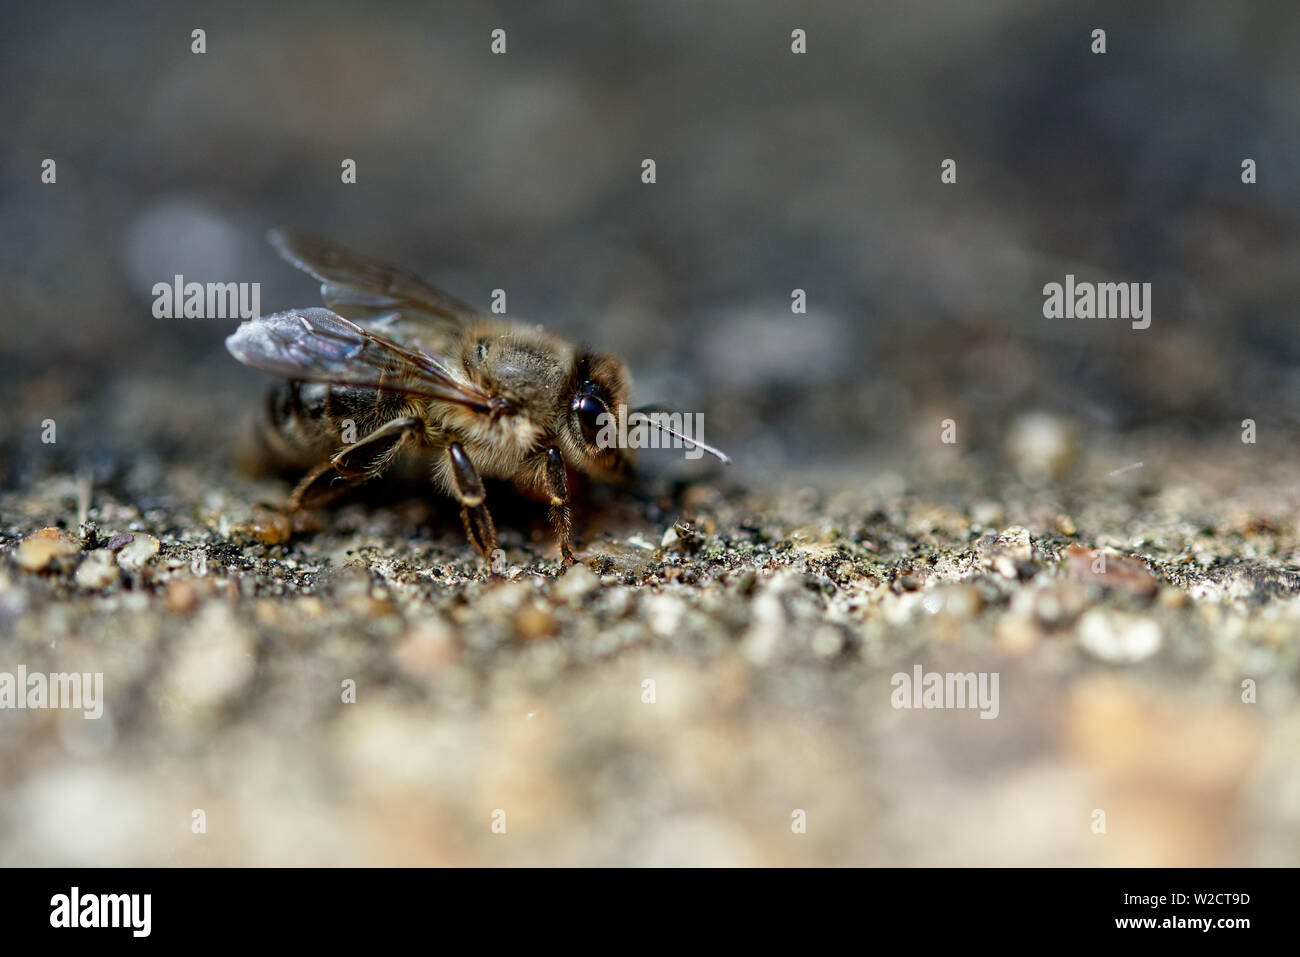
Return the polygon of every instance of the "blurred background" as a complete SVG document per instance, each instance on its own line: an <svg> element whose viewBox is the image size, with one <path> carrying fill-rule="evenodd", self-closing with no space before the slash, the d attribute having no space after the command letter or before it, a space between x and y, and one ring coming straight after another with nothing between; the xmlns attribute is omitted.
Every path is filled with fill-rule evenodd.
<svg viewBox="0 0 1300 957"><path fill-rule="evenodd" d="M745 2L179 3L7 3L0 46L0 665L105 670L111 719L0 711L0 863L1295 864L1299 830L1300 521L1294 488L1300 421L1300 70L1300 8L1293 2ZM155 282L260 282L263 313L318 303L317 283L277 259L264 235L280 223L308 229L421 274L476 306L504 288L510 312L629 359L641 401L705 413L708 437L737 460L726 476L583 516L579 532L598 560L557 580L544 523L499 522L515 579L489 583L464 545L454 512L441 528L419 509L345 507L283 549L238 542L231 528L255 500L281 500L288 486L236 477L230 453L267 380L225 352L234 321L154 318ZM916 664L1002 671L1000 720L891 709L887 677ZM1152 324L1043 318L1044 284L1082 280L1152 283ZM1123 559L1112 579L1090 579L1095 546ZM516 842L495 841L487 813L507 806ZM339 708L339 676L358 676L362 705ZM80 533L18 551L44 525ZM809 811L808 840L790 841L791 808ZM1111 842L1088 830L1097 807L1112 813ZM1260 681L1259 709L1241 706L1241 676ZM191 838L195 807L212 815L211 840ZM660 681L658 708L639 700L647 674ZM940 443L943 420L957 423L957 447ZM1257 421L1258 445L1240 442L1245 418ZM41 443L43 420L57 421L58 444ZM506 30L506 55L491 54L492 30ZM806 30L807 54L791 53L793 29Z"/></svg>
<svg viewBox="0 0 1300 957"><path fill-rule="evenodd" d="M1294 435L1300 420L1300 341L1295 324L1300 180L1300 80L1294 3L842 3L397 3L379 12L349 3L10 4L0 45L5 139L0 158L0 365L8 414L0 429L6 483L28 468L62 470L78 455L101 471L118 468L124 429L140 449L220 456L248 393L264 381L224 353L230 322L153 319L151 286L180 272L190 281L260 281L264 312L317 302L315 283L278 261L263 236L281 222L311 229L414 270L484 309L494 288L507 290L509 312L633 358L639 398L708 412L711 438L744 455L751 476L909 452L912 443L934 446L940 418L955 418L972 453L999 453L1009 418L1034 408L1065 414L1086 431L1156 430L1153 440L1235 434L1247 415L1272 435ZM1082 280L1152 282L1153 326L1142 332L1112 320L1044 320L1042 286L1070 272ZM31 420L57 414L79 433L76 443L41 449ZM807 30L808 54L791 54L791 29ZM507 55L489 52L492 29L507 30ZM957 159L957 185L939 182L943 159ZM57 185L40 183L43 158L57 160ZM1257 161L1258 184L1241 184L1241 160ZM1090 52L1092 29L1107 29L1107 54ZM807 290L808 313L791 314L792 289ZM206 30L207 54L190 53L192 29ZM357 183L340 183L342 159L357 161ZM642 159L656 160L658 183L641 183Z"/></svg>

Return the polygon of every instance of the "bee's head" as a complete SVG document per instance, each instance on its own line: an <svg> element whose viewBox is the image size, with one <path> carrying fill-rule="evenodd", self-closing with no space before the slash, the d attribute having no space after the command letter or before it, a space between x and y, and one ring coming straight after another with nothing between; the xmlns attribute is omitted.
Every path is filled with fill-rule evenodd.
<svg viewBox="0 0 1300 957"><path fill-rule="evenodd" d="M570 464L582 471L610 481L624 480L630 476L633 461L631 450L621 447L620 437L626 435L630 379L626 366L620 360L608 355L583 352L578 355L569 384L567 406L560 431L564 457Z"/></svg>

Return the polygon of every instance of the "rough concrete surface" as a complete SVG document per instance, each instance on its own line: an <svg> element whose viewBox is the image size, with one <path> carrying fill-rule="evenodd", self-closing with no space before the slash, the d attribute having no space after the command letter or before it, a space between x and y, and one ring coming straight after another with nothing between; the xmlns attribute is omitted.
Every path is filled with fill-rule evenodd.
<svg viewBox="0 0 1300 957"><path fill-rule="evenodd" d="M421 498L344 504L292 545L266 547L236 530L264 488L232 476L175 475L144 509L111 491L91 493L87 522L77 523L78 483L54 479L0 500L7 519L0 587L7 653L34 670L104 672L106 717L88 722L77 712L3 712L4 863L741 864L1295 864L1297 841L1296 675L1300 574L1293 563L1300 523L1284 468L1240 488L1235 470L1178 455L1115 474L1113 453L1085 454L1069 487L982 486L958 456L925 464L916 477L886 471L761 491L710 482L653 485L639 498L602 497L583 525L582 563L562 573L541 513L502 533L510 567L495 581L465 545L453 510L429 510ZM895 709L892 675L924 671L998 673L998 711ZM67 548L35 548L52 522ZM191 834L192 810L205 811L207 834ZM796 811L806 814L807 834L791 833ZM505 811L506 835L492 831L496 811ZM1243 680L1256 687L1255 703L1243 704ZM1092 833L1097 809L1105 811L1105 834Z"/></svg>

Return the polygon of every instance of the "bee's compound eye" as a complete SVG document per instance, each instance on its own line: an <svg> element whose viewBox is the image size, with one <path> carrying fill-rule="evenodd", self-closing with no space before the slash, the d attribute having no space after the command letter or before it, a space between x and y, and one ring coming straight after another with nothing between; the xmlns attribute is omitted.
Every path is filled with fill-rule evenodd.
<svg viewBox="0 0 1300 957"><path fill-rule="evenodd" d="M603 405L596 399L590 396L582 396L574 400L573 408L576 413L583 435L589 445L595 447L597 443L597 437L604 423L600 417L606 413Z"/></svg>

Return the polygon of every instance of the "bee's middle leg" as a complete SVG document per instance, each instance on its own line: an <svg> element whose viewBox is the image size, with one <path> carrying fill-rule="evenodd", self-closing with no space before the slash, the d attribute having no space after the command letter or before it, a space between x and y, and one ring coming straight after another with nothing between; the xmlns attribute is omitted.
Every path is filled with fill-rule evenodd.
<svg viewBox="0 0 1300 957"><path fill-rule="evenodd" d="M551 520L559 540L563 565L571 565L576 562L572 550L572 525L565 465L558 448L550 447L545 451L546 459L543 471L546 491L550 502Z"/></svg>
<svg viewBox="0 0 1300 957"><path fill-rule="evenodd" d="M406 440L422 428L421 421L413 417L404 417L391 421L376 429L358 441L340 450L329 459L314 468L301 479L289 499L287 510L291 514L309 507L320 507L364 481L380 475L394 460Z"/></svg>
<svg viewBox="0 0 1300 957"><path fill-rule="evenodd" d="M491 516L484 503L486 495L482 480L459 442L453 442L448 447L448 455L455 494L462 507L461 513L468 538L484 559L491 563L493 554L498 548L496 530Z"/></svg>

